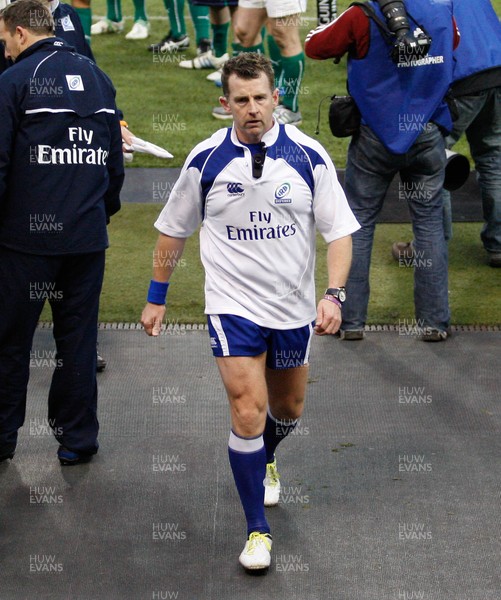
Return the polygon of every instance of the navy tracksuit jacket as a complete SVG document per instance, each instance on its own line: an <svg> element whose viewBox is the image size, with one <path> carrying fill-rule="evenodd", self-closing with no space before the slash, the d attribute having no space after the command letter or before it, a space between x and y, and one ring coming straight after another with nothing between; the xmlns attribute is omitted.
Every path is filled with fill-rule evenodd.
<svg viewBox="0 0 501 600"><path fill-rule="evenodd" d="M97 391L95 371L98 306L104 268L104 251L108 244L106 222L120 207L119 194L124 176L120 128L116 113L115 92L110 80L91 60L77 53L60 38L47 38L37 42L20 54L13 66L0 76L0 455L15 448L18 428L23 424L33 335L44 302L48 300L52 305L57 356L49 397L49 423L60 443L72 450L91 454L97 451Z"/></svg>

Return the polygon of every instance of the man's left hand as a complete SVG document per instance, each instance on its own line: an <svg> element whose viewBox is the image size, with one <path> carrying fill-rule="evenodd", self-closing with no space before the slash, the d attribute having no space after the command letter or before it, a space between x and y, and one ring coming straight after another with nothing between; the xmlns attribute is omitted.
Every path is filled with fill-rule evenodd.
<svg viewBox="0 0 501 600"><path fill-rule="evenodd" d="M340 307L336 303L323 299L318 302L316 323L314 329L316 335L322 335L335 334L338 330L342 322L341 311Z"/></svg>

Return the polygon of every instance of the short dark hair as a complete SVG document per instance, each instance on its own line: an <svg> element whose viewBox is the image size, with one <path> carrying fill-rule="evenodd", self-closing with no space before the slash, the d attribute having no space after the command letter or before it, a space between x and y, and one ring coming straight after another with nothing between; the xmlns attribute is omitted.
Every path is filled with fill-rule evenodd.
<svg viewBox="0 0 501 600"><path fill-rule="evenodd" d="M244 52L232 58L225 63L222 70L222 75L221 79L224 96L228 97L229 93L228 81L229 77L233 74L242 79L258 79L263 72L267 76L272 92L275 88L275 78L272 63L267 57L260 53L250 52Z"/></svg>
<svg viewBox="0 0 501 600"><path fill-rule="evenodd" d="M4 21L5 28L12 36L18 26L28 30L35 34L51 36L54 32L54 21L51 13L49 7L38 0L18 0L10 4L0 11L0 19Z"/></svg>

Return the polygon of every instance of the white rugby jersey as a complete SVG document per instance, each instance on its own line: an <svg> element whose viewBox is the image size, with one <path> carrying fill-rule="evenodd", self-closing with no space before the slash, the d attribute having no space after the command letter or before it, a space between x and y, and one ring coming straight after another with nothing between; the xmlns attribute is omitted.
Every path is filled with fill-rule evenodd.
<svg viewBox="0 0 501 600"><path fill-rule="evenodd" d="M205 287L205 314L232 314L246 318L261 326L277 329L290 329L304 326L316 318L314 275L315 263L315 226L328 243L359 230L359 225L349 207L332 162L322 146L293 126L276 124L261 138L267 149L261 179L252 177L252 157L249 148L240 143L233 128L222 129L195 147L188 157L166 205L154 225L161 233L178 238L186 238L195 232L201 222L200 245L201 259L206 272Z"/></svg>

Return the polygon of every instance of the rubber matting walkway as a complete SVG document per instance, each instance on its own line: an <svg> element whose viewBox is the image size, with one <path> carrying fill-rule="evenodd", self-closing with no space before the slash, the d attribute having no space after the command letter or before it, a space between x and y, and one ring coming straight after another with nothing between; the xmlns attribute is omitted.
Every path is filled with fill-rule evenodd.
<svg viewBox="0 0 501 600"><path fill-rule="evenodd" d="M150 600L172 598L183 600L408 600L500 600L500 455L501 411L500 332L459 332L446 343L426 344L396 332L369 332L364 342L342 342L335 338L316 338L313 345L306 411L296 431L279 447L278 458L283 490L280 506L267 510L274 537L272 564L266 576L248 576L236 562L245 540L245 525L227 460L229 421L226 397L210 352L207 332L176 329L154 340L137 330L105 330L99 332L100 348L109 365L99 377L100 452L90 464L61 468L56 458L57 443L48 430L45 406L53 356L52 331L39 328L34 344L27 414L14 461L0 465L0 600Z"/></svg>

